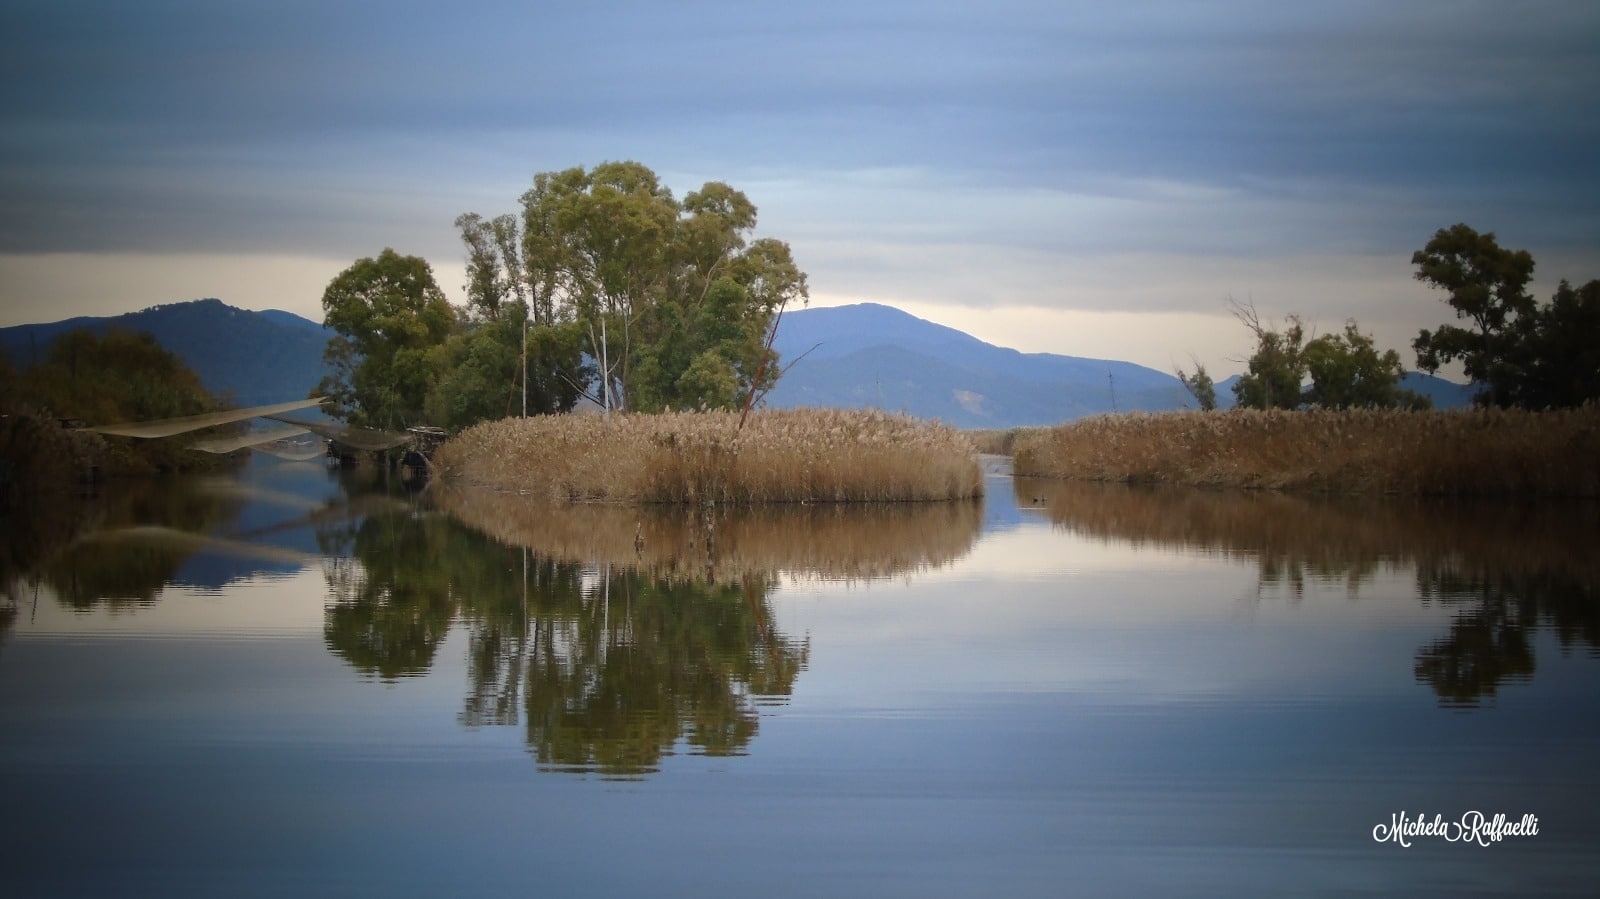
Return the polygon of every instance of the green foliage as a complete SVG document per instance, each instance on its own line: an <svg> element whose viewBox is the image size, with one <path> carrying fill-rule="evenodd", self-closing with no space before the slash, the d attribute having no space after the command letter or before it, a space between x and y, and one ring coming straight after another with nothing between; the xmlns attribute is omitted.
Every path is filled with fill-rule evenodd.
<svg viewBox="0 0 1600 899"><path fill-rule="evenodd" d="M149 333L112 329L101 336L87 329L70 330L52 342L44 362L17 376L18 394L45 417L79 419L93 426L200 414L218 410L218 401L207 391L196 374L179 357L161 347ZM184 449L184 443L171 440L112 441L105 461L110 473L135 473L205 467L216 463L216 459L203 459Z"/></svg>
<svg viewBox="0 0 1600 899"><path fill-rule="evenodd" d="M1575 290L1563 279L1550 304L1541 308L1527 292L1535 262L1527 251L1500 248L1493 233L1480 234L1463 223L1439 231L1411 260L1419 268L1414 277L1446 292L1458 318L1471 322L1470 329L1448 324L1421 332L1413 343L1420 369L1432 372L1446 362L1460 360L1468 377L1484 386L1476 400L1483 405L1539 408L1576 406L1600 397L1600 282L1592 281Z"/></svg>
<svg viewBox="0 0 1600 899"><path fill-rule="evenodd" d="M1394 349L1378 352L1371 337L1360 332L1355 321L1349 320L1342 335L1323 335L1308 342L1303 351L1304 367L1312 380L1301 398L1306 405L1334 408L1430 408L1431 400L1397 386L1404 371L1399 355Z"/></svg>
<svg viewBox="0 0 1600 899"><path fill-rule="evenodd" d="M1180 368L1176 370L1176 375L1185 388L1195 400L1202 411L1214 411L1217 405L1214 382L1204 366L1196 361L1194 375L1188 375Z"/></svg>
<svg viewBox="0 0 1600 899"><path fill-rule="evenodd" d="M1251 310L1252 321L1247 321L1257 336L1257 347L1247 364L1247 371L1233 386L1238 405L1244 408L1267 409L1295 409L1301 404L1301 385L1307 370L1303 353L1304 328L1298 318L1291 316L1289 329L1281 333L1261 326Z"/></svg>
<svg viewBox="0 0 1600 899"><path fill-rule="evenodd" d="M520 304L509 304L506 316L472 325L436 349L429 363L437 375L424 407L430 423L455 431L483 421L523 412L524 369L522 362L524 335ZM526 411L530 414L568 412L581 396L581 386L593 377L593 368L582 361L582 332L574 322L533 326L527 327Z"/></svg>
<svg viewBox="0 0 1600 899"><path fill-rule="evenodd" d="M1432 402L1398 386L1403 370L1398 354L1392 350L1379 353L1371 337L1361 333L1355 320L1348 320L1343 334L1325 335L1306 341L1304 327L1298 316L1288 316L1289 327L1282 333L1264 326L1252 305L1233 303L1233 313L1257 338L1256 350L1248 362L1248 370L1233 387L1240 408L1293 410L1306 406L1333 408L1429 408ZM1303 386L1309 376L1310 387Z"/></svg>
<svg viewBox="0 0 1600 899"><path fill-rule="evenodd" d="M521 197L521 222L506 215L490 221L470 212L456 221L468 250L468 292L475 314L492 320L512 303L524 303L535 326L575 326L581 351L604 364L596 394L621 407L643 410L737 406L776 377L777 368L765 342L774 317L787 303L807 298L805 276L794 263L787 244L773 239L750 240L757 209L742 192L715 181L677 200L650 169L636 162L607 162L585 171L582 167L536 174L533 187ZM575 373L566 352L567 331L550 331L558 358L530 364L530 404L532 368L548 371L556 382Z"/></svg>
<svg viewBox="0 0 1600 899"><path fill-rule="evenodd" d="M456 312L441 293L425 260L386 249L378 257L361 259L334 278L323 294L324 324L335 331L324 357L334 371L318 385L317 391L333 400L329 412L356 425L394 429L422 421L433 370L429 357L461 326Z"/></svg>
<svg viewBox="0 0 1600 899"><path fill-rule="evenodd" d="M1423 329L1413 342L1419 369L1434 373L1443 363L1460 360L1469 379L1486 386L1478 401L1491 405L1515 405L1519 385L1526 373L1528 344L1537 309L1526 289L1534 271L1534 261L1528 252L1501 249L1492 233L1480 234L1463 223L1437 231L1424 248L1413 254L1412 263L1418 267L1415 278L1447 292L1458 319L1472 323L1468 328L1446 324L1432 331Z"/></svg>
<svg viewBox="0 0 1600 899"><path fill-rule="evenodd" d="M515 323L489 322L451 336L446 342L435 349L429 364L438 373L425 403L426 417L430 424L454 431L484 420L499 418L511 413L520 379L520 335Z"/></svg>
<svg viewBox="0 0 1600 899"><path fill-rule="evenodd" d="M333 400L331 413L359 425L393 429L423 420L454 429L511 413L567 412L600 379L592 394L617 407L645 410L673 408L736 408L773 385L779 370L767 341L776 315L790 302L807 298L805 279L784 243L771 239L749 240L757 209L742 192L715 181L677 201L649 168L631 161L538 174L522 199L522 216L463 214L455 221L466 249L468 307L458 314L443 298L425 261L386 250L377 259L361 259L332 281L324 295L325 325L335 331L324 356L331 373L316 389Z"/></svg>

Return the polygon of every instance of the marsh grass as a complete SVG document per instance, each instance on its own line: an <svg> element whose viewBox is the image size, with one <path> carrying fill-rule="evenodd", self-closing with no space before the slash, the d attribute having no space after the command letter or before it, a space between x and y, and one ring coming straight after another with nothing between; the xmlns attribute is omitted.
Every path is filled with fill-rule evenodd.
<svg viewBox="0 0 1600 899"><path fill-rule="evenodd" d="M433 462L444 480L489 487L558 502L680 503L700 505L734 504L933 501L981 496L982 476L969 441L959 431L943 425L869 410L807 410L769 410L752 415L741 431L737 412L544 416L484 423L463 432L440 448Z"/></svg>
<svg viewBox="0 0 1600 899"><path fill-rule="evenodd" d="M702 507L553 503L543 497L521 496L487 488L445 483L431 493L433 503L457 520L507 545L527 547L540 556L567 562L621 565L673 580L720 582L779 572L803 578L854 580L904 575L941 566L965 555L978 537L982 522L982 504L976 501L855 505L829 504L706 508Z"/></svg>
<svg viewBox="0 0 1600 899"><path fill-rule="evenodd" d="M1017 475L1143 484L1260 488L1324 493L1600 497L1600 405L1578 409L1536 412L1517 410L1431 411L1346 410L1186 412L1100 416L1017 437L1014 455Z"/></svg>

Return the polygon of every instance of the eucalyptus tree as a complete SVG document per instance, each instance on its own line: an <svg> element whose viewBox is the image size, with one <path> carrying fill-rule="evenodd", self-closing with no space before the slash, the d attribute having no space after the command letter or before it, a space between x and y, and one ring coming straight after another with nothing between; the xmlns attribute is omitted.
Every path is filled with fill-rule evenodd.
<svg viewBox="0 0 1600 899"><path fill-rule="evenodd" d="M521 199L520 236L516 221L504 216L489 221L470 213L457 220L469 255L469 292L486 315L508 303L521 303L533 332L572 327L597 368L595 395L607 408L734 407L775 378L776 366L769 339L775 318L787 304L807 299L806 280L784 241L752 238L758 210L745 194L721 182L710 182L678 200L653 171L638 162L607 162L594 167L539 173Z"/></svg>

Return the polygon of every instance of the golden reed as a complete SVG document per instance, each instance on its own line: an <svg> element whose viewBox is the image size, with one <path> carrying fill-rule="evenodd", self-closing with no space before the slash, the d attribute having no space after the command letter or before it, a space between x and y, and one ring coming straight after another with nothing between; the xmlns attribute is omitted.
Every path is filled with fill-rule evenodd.
<svg viewBox="0 0 1600 899"><path fill-rule="evenodd" d="M981 496L983 478L969 441L955 428L873 410L768 410L751 415L741 431L736 412L543 416L487 422L462 432L439 449L433 464L443 480L489 487L560 502L731 504L936 501Z"/></svg>
<svg viewBox="0 0 1600 899"><path fill-rule="evenodd" d="M429 492L433 502L456 519L506 545L527 547L541 556L561 561L628 566L674 581L723 582L779 572L802 578L853 580L905 575L940 567L969 553L982 524L982 505L979 501L842 505L704 507L553 503L546 499L445 482Z"/></svg>
<svg viewBox="0 0 1600 899"><path fill-rule="evenodd" d="M1492 409L1451 411L1345 410L1182 412L1098 416L1016 437L1015 470L1018 475L1126 483L1273 489L1324 493L1600 497L1600 407L1592 404L1579 409L1542 411Z"/></svg>

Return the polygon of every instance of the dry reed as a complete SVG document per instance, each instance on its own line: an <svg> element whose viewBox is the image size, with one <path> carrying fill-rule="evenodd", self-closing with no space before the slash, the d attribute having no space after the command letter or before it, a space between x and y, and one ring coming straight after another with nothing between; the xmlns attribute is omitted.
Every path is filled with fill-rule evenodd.
<svg viewBox="0 0 1600 899"><path fill-rule="evenodd" d="M946 500L981 496L982 477L970 443L954 428L873 410L769 410L751 416L741 431L737 412L544 416L482 423L449 440L437 453L434 466L444 479L491 487L560 502L739 504L814 502L889 502Z"/></svg>
<svg viewBox="0 0 1600 899"><path fill-rule="evenodd" d="M1580 409L1536 412L1517 410L1428 411L1348 410L1185 412L1101 416L1018 437L1014 460L1018 475L1128 483L1257 488L1326 493L1600 497L1600 406L1590 405Z"/></svg>

